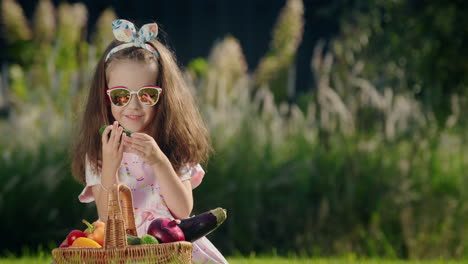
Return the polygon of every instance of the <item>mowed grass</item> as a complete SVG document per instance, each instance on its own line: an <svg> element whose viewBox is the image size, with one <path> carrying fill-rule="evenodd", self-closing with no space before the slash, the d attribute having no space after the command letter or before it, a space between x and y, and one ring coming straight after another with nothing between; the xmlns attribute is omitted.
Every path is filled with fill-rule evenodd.
<svg viewBox="0 0 468 264"><path fill-rule="evenodd" d="M259 257L255 258L251 257L247 258L237 257L226 258L230 264L302 264L359 264L430 264L441 264L468 263L468 260L457 260L459 261L451 260L413 260L409 261L403 260L393 260L371 259L357 259L335 258L295 258L273 257ZM38 257L6 258L0 259L0 264L49 264L52 260L50 256L40 256Z"/></svg>
<svg viewBox="0 0 468 264"><path fill-rule="evenodd" d="M276 257L274 258L228 258L229 263L234 264L265 264L269 263L276 264L328 264L439 264L443 263L445 264L464 263L468 263L468 260L462 261L435 260L428 261L418 260L409 261L403 260L393 260L371 259L357 259L335 258L286 258Z"/></svg>

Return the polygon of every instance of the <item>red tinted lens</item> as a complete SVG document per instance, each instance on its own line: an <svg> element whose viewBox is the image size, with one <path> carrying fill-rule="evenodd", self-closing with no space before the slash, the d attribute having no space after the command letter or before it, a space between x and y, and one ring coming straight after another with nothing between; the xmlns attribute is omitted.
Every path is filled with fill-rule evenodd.
<svg viewBox="0 0 468 264"><path fill-rule="evenodd" d="M111 101L114 105L119 106L124 106L128 103L130 99L130 95L129 91L125 89L118 88L116 89L112 89L109 94Z"/></svg>
<svg viewBox="0 0 468 264"><path fill-rule="evenodd" d="M158 101L160 93L158 89L157 88L149 87L145 87L139 90L138 96L142 104L150 106L153 105L155 105Z"/></svg>

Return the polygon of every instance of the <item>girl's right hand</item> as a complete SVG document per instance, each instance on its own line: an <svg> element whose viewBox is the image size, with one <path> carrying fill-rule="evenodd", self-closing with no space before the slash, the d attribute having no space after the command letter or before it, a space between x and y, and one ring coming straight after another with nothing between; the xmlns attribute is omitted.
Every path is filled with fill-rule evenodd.
<svg viewBox="0 0 468 264"><path fill-rule="evenodd" d="M103 161L102 168L102 174L103 178L102 180L102 184L107 183L115 183L115 177L110 179L106 179L103 177L110 177L115 176L121 164L123 156L123 149L124 147L123 140L126 135L123 132L123 127L119 127L118 122L119 121L115 121L113 125L107 126L102 135L102 156ZM113 131L110 135L108 134Z"/></svg>

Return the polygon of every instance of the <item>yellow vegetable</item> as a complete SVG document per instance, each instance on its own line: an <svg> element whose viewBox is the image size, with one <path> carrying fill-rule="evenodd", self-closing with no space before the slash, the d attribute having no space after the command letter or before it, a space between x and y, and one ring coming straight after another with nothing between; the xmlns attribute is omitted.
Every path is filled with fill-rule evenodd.
<svg viewBox="0 0 468 264"><path fill-rule="evenodd" d="M100 248L101 246L100 244L93 240L88 238L83 237L79 237L79 238L75 240L71 246L72 247L85 247L96 248Z"/></svg>

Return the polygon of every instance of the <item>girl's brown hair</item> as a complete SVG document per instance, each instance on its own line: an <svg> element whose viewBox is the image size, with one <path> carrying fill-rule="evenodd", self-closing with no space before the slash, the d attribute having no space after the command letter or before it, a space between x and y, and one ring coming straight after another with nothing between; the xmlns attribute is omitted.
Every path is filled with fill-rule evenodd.
<svg viewBox="0 0 468 264"><path fill-rule="evenodd" d="M111 112L111 106L106 93L107 83L106 72L111 64L124 60L148 63L157 63L158 69L156 85L165 89L158 103L154 119L150 123L150 134L168 158L176 172L182 167L187 164L206 163L212 149L209 138L209 134L199 112L194 99L185 82L172 52L156 39L148 42L159 54L159 58L144 49L133 47L124 49L112 55L106 63L105 58L111 49L123 43L115 40L109 44L97 65L89 92L88 99L72 149L72 174L80 183L85 184L85 159L87 155L92 166L100 172L102 156L102 145L101 138L98 132L101 126L112 124L115 120Z"/></svg>

